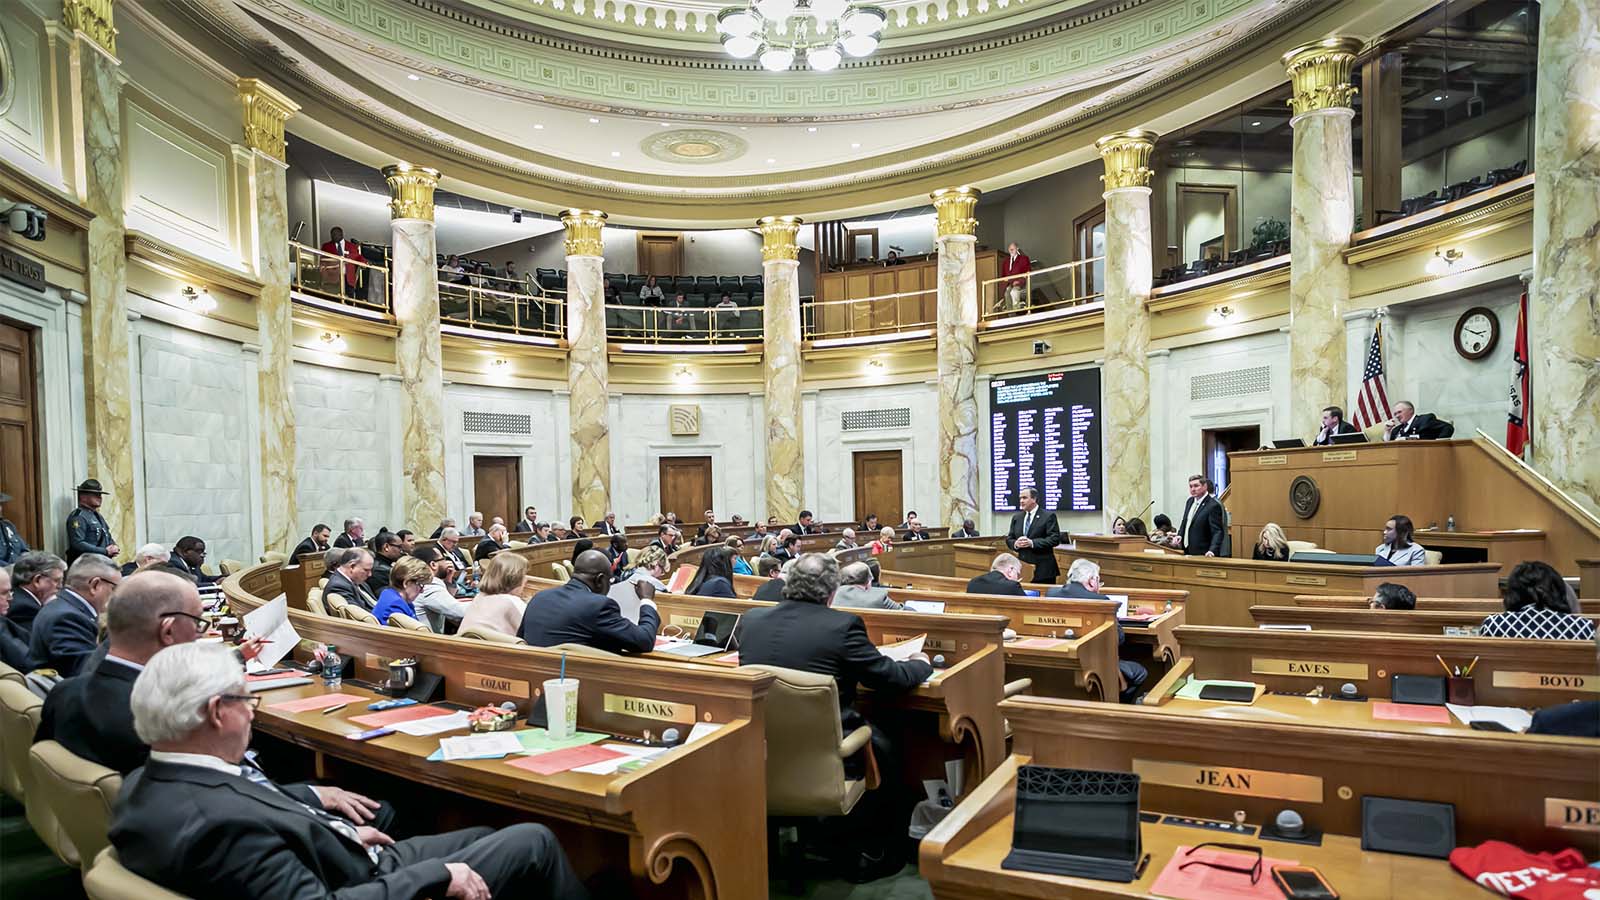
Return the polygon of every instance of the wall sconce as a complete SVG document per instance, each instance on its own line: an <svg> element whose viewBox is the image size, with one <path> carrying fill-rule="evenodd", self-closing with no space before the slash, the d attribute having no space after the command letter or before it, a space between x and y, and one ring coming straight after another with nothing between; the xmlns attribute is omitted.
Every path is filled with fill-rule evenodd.
<svg viewBox="0 0 1600 900"><path fill-rule="evenodd" d="M1446 275L1456 270L1458 265L1464 269L1468 263L1466 252L1453 248L1436 250L1434 256L1428 260L1425 269L1428 274L1436 277Z"/></svg>
<svg viewBox="0 0 1600 900"><path fill-rule="evenodd" d="M490 363L490 370L493 372L502 372L507 371L509 364L509 360L504 358L494 358Z"/></svg>
<svg viewBox="0 0 1600 900"><path fill-rule="evenodd" d="M1207 319L1207 324L1214 327L1223 325L1236 314L1236 310L1229 306L1224 305L1213 308Z"/></svg>
<svg viewBox="0 0 1600 900"><path fill-rule="evenodd" d="M331 332L324 332L319 336L318 340L324 350L338 354L344 353L348 348L347 344L343 338L338 334Z"/></svg>
<svg viewBox="0 0 1600 900"><path fill-rule="evenodd" d="M880 359L869 359L867 363L869 374L883 374L885 370L885 363Z"/></svg>
<svg viewBox="0 0 1600 900"><path fill-rule="evenodd" d="M680 383L691 383L694 379L693 374L688 366L684 364L679 364L674 368L673 373L675 379Z"/></svg>
<svg viewBox="0 0 1600 900"><path fill-rule="evenodd" d="M197 289L192 286L185 286L182 290L180 295L184 304L190 311L200 315L206 315L214 311L217 307L217 303L207 289L203 288Z"/></svg>

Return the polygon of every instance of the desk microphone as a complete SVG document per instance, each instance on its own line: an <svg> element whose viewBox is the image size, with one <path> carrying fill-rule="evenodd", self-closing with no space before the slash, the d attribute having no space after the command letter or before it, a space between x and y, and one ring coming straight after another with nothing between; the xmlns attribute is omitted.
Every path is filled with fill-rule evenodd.
<svg viewBox="0 0 1600 900"><path fill-rule="evenodd" d="M662 732L662 740L667 743L677 743L680 737L680 733L678 729L669 727Z"/></svg>
<svg viewBox="0 0 1600 900"><path fill-rule="evenodd" d="M931 663L934 668L939 669L943 669L946 663L945 658L942 654L937 654L932 657Z"/></svg>
<svg viewBox="0 0 1600 900"><path fill-rule="evenodd" d="M1139 514L1131 518L1137 518L1142 519L1143 515L1153 507L1154 499L1152 499L1145 508L1142 509Z"/></svg>

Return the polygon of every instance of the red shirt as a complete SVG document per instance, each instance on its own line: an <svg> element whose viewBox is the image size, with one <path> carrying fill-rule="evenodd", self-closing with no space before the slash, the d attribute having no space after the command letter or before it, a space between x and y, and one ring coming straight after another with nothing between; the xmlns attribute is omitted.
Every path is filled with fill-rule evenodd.
<svg viewBox="0 0 1600 900"><path fill-rule="evenodd" d="M1014 259L1008 254L1002 256L1000 263L1000 276L1007 277L1024 274L1031 272L1031 259L1020 251ZM1022 284L1022 279L1014 279L1010 284L1018 285Z"/></svg>

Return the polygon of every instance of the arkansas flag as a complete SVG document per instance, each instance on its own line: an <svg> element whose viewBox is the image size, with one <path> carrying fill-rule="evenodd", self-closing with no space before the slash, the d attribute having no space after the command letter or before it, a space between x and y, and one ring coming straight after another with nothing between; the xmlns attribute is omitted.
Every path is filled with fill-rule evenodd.
<svg viewBox="0 0 1600 900"><path fill-rule="evenodd" d="M1509 394L1508 420L1505 445L1512 454L1521 457L1529 440L1529 425L1531 409L1531 399L1529 394L1528 337L1528 296L1525 291L1520 298L1518 319L1513 360L1513 371Z"/></svg>

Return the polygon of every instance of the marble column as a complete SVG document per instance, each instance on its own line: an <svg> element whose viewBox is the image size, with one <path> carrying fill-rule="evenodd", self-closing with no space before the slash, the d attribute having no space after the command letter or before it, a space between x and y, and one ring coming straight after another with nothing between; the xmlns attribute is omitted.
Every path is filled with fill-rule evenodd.
<svg viewBox="0 0 1600 900"><path fill-rule="evenodd" d="M589 522L599 521L609 508L610 464L608 389L609 384L603 274L604 263L602 234L607 214L597 210L568 209L560 215L566 231L564 244L568 274L567 302L568 378L570 393L570 417L573 512Z"/></svg>
<svg viewBox="0 0 1600 900"><path fill-rule="evenodd" d="M795 522L803 506L804 450L801 422L801 381L799 293L797 235L802 219L792 216L767 216L756 223L763 239L764 342L766 477L766 516L776 516L783 523Z"/></svg>
<svg viewBox="0 0 1600 900"><path fill-rule="evenodd" d="M427 534L447 512L444 466L444 410L433 195L440 176L438 170L401 163L382 169L390 191L392 242L390 282L392 309L399 331L395 346L396 367L401 383L402 519L392 527L408 527Z"/></svg>
<svg viewBox="0 0 1600 900"><path fill-rule="evenodd" d="M253 151L250 159L255 246L254 267L262 288L257 302L258 360L257 382L260 429L260 462L263 534L261 549L288 553L298 540L296 442L292 384L292 313L286 201L284 124L300 107L257 78L240 78L237 84L243 110L245 144Z"/></svg>
<svg viewBox="0 0 1600 900"><path fill-rule="evenodd" d="M974 188L966 186L935 191L932 196L936 214L936 243L938 263L937 304L937 366L938 382L940 503L938 523L957 530L965 518L976 518L978 511L978 407L976 394L978 295L975 254L977 220L972 215L981 192Z"/></svg>
<svg viewBox="0 0 1600 900"><path fill-rule="evenodd" d="M97 478L109 493L101 510L119 544L122 559L131 559L139 539L135 509L129 315L125 247L123 143L120 127L120 63L115 56L115 33L110 0L67 0L63 6L63 22L74 34L70 50L74 111L83 143L78 189L85 207L94 215L88 227L88 301L83 333L88 470L75 476Z"/></svg>
<svg viewBox="0 0 1600 900"><path fill-rule="evenodd" d="M1349 300L1350 280L1343 253L1349 243L1354 217L1352 158L1352 66L1362 43L1356 39L1335 37L1294 49L1282 58L1292 82L1293 169L1291 198L1290 343L1291 371L1291 430L1296 433L1314 431L1322 408L1329 405L1350 406L1346 392L1346 358L1343 312Z"/></svg>
<svg viewBox="0 0 1600 900"><path fill-rule="evenodd" d="M1529 300L1531 465L1591 512L1600 512L1600 363L1600 217L1600 6L1593 0L1546 0L1541 4L1535 142L1534 274Z"/></svg>
<svg viewBox="0 0 1600 900"><path fill-rule="evenodd" d="M1150 433L1149 314L1147 305L1152 285L1152 262L1149 163L1156 135L1140 129L1105 136L1095 143L1105 167L1103 178L1106 221L1104 308L1103 435L1116 437L1117 451L1106 455L1103 517L1107 532L1116 516L1133 517L1146 508L1151 499Z"/></svg>

